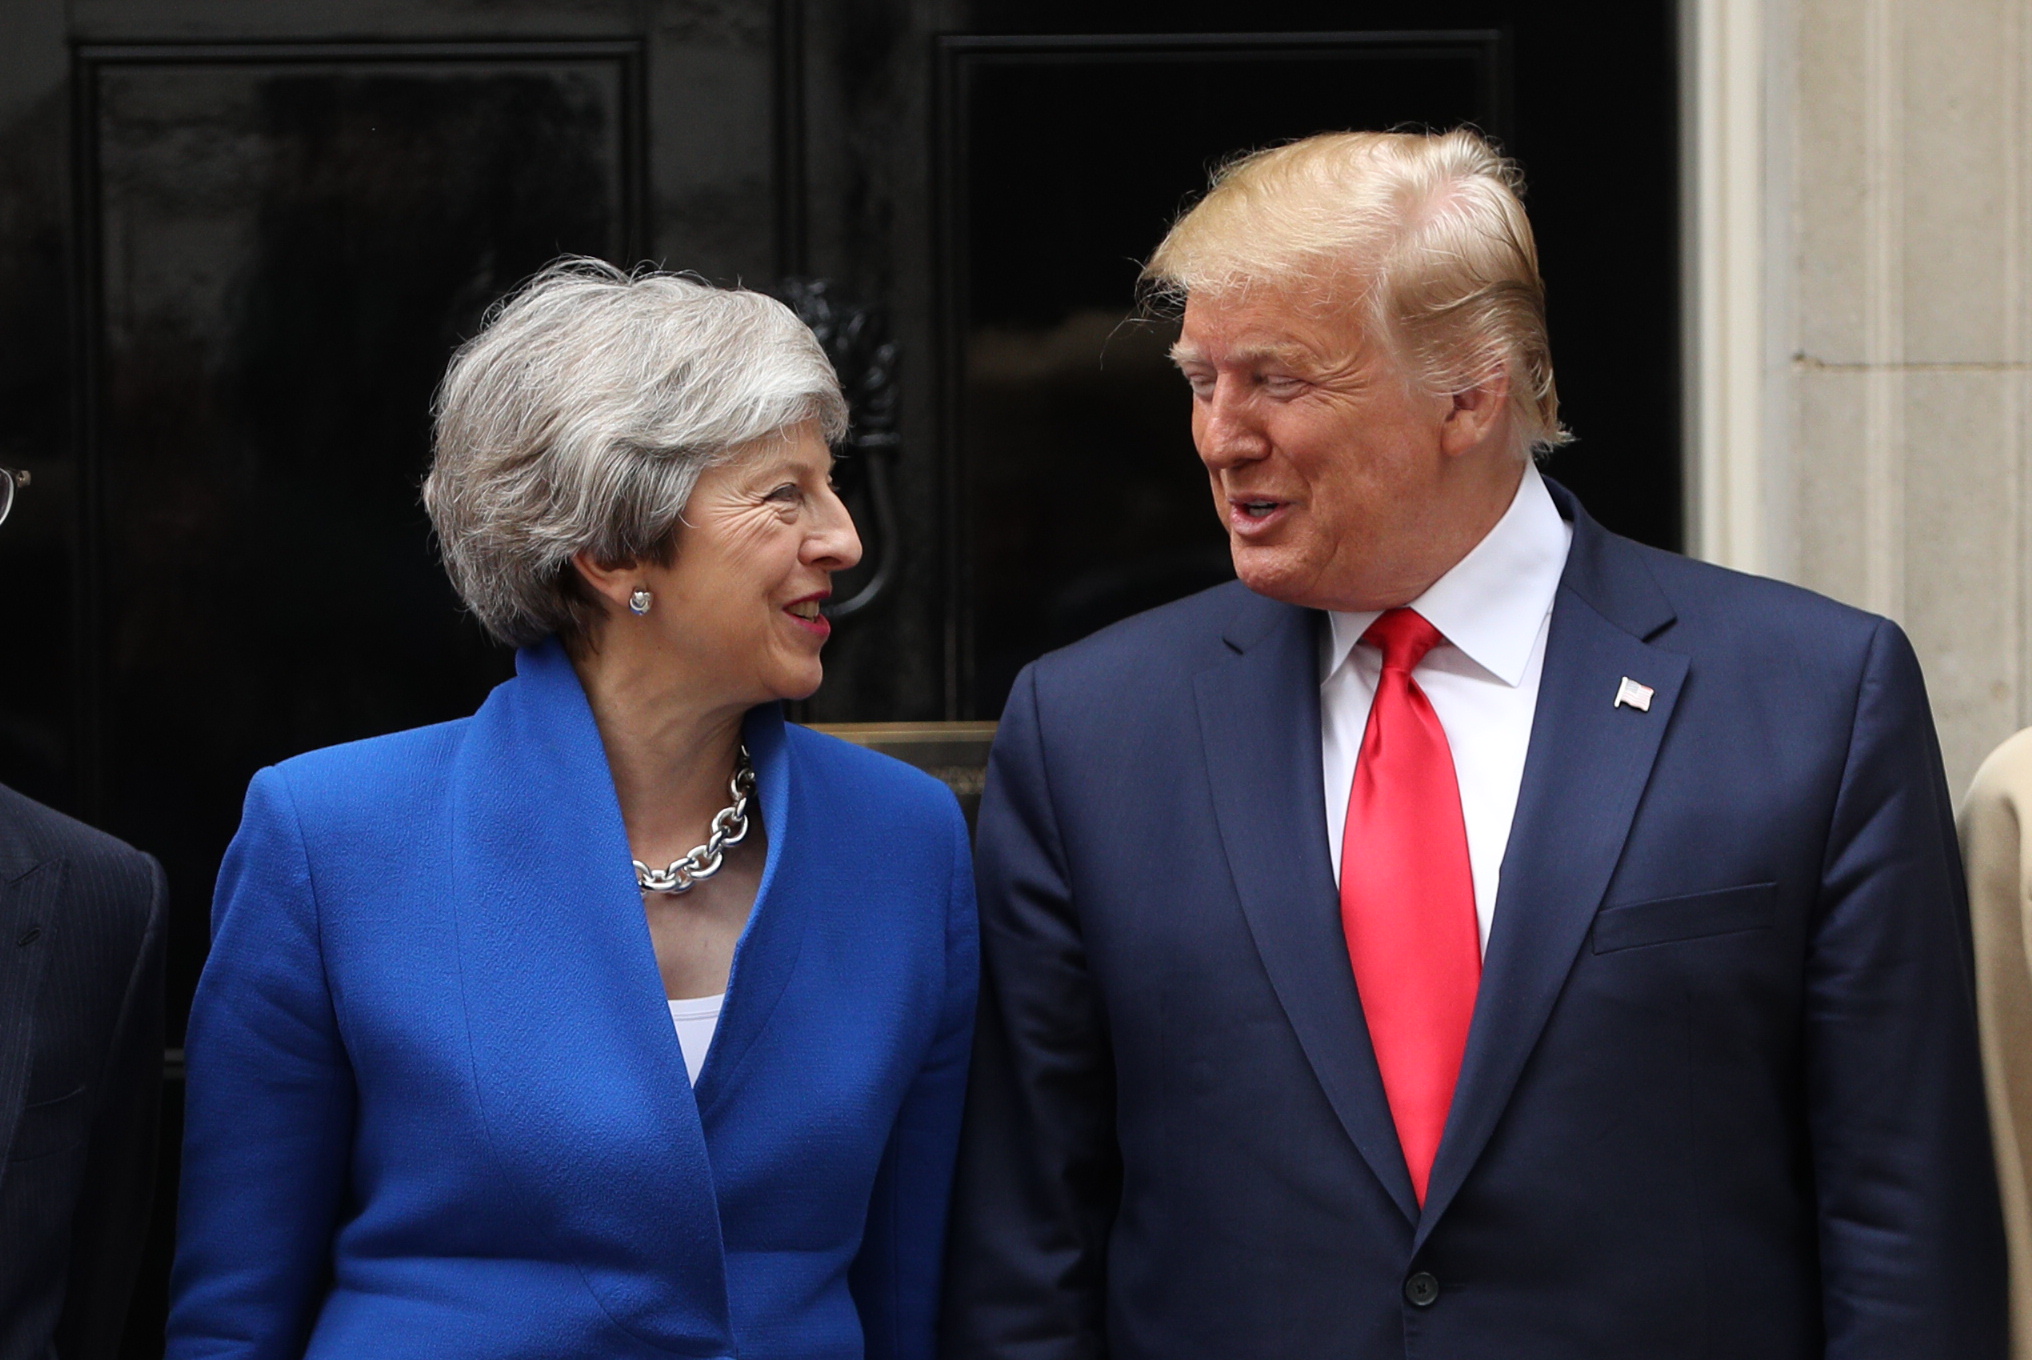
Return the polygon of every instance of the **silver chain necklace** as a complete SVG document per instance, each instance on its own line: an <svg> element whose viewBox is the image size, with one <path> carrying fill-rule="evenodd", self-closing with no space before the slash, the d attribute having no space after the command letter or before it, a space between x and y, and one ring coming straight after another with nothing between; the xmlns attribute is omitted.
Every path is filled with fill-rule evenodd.
<svg viewBox="0 0 2032 1360"><path fill-rule="evenodd" d="M733 802L714 815L707 840L662 870L652 869L640 860L633 861L638 886L644 891L677 894L685 893L699 882L715 875L722 867L724 850L740 845L749 831L747 812L755 781L753 765L743 744L738 750L736 768L728 786Z"/></svg>

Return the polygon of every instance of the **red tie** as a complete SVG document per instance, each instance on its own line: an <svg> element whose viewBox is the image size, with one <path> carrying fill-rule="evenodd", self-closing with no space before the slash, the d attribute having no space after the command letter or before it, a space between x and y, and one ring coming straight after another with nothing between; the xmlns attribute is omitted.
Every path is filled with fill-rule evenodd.
<svg viewBox="0 0 2032 1360"><path fill-rule="evenodd" d="M1410 672L1444 637L1410 608L1397 608L1380 615L1360 640L1380 648L1384 660L1351 788L1341 858L1341 908L1350 957L1386 1094L1418 1202L1423 1204L1468 1037L1481 969L1477 915L1464 820L1450 748L1438 717Z"/></svg>

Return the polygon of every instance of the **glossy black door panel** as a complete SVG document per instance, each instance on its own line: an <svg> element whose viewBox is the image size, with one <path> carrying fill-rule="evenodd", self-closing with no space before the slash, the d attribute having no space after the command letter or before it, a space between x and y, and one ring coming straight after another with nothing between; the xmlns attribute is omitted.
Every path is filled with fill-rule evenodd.
<svg viewBox="0 0 2032 1360"><path fill-rule="evenodd" d="M416 490L427 464L429 397L450 353L502 293L561 251L625 258L633 229L636 54L633 45L480 46L84 49L78 78L88 110L87 246L92 262L87 443L88 676L98 685L83 734L105 821L163 858L179 902L204 898L251 769L306 749L469 713L507 662L460 613L435 562ZM174 939L173 995L185 995L203 951L202 915L187 912Z"/></svg>
<svg viewBox="0 0 2032 1360"><path fill-rule="evenodd" d="M1176 328L1136 306L1138 266L1216 165L1238 151L1337 128L1474 125L1504 135L1506 55L1499 32L1470 30L1445 33L953 38L941 41L947 176L949 458L959 490L954 518L963 548L955 565L964 712L992 718L1022 664L1120 618L1232 577L1227 545L1189 436L1184 388L1165 356Z"/></svg>

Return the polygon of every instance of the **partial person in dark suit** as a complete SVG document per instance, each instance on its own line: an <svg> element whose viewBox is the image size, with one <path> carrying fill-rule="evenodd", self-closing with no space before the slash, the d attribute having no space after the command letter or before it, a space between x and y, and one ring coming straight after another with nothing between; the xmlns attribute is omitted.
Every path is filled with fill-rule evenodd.
<svg viewBox="0 0 2032 1360"><path fill-rule="evenodd" d="M149 1221L154 1190L163 1047L164 879L152 857L0 786L0 1360L104 1360L118 1353ZM0 522L5 520L19 475L0 468Z"/></svg>
<svg viewBox="0 0 2032 1360"><path fill-rule="evenodd" d="M1918 664L1896 625L1802 591L1644 547L1603 530L1530 454L1561 441L1535 250L1512 166L1466 133L1323 135L1239 161L1172 230L1147 272L1184 303L1177 359L1240 580L1128 621L1030 666L1007 700L978 821L984 996L956 1202L946 1319L949 1360L1410 1360L2001 1360L2005 1352L2004 1250L1972 1004L1969 933L1952 816Z"/></svg>

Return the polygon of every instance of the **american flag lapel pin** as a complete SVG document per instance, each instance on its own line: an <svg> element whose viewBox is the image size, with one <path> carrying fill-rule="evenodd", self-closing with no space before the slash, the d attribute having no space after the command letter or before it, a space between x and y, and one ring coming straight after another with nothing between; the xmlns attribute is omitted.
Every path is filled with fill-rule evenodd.
<svg viewBox="0 0 2032 1360"><path fill-rule="evenodd" d="M1627 705L1641 712L1648 712L1654 692L1653 688L1638 683L1629 677L1622 677L1612 708Z"/></svg>

